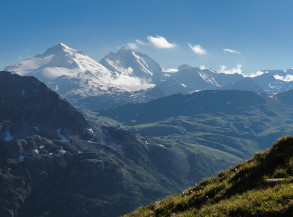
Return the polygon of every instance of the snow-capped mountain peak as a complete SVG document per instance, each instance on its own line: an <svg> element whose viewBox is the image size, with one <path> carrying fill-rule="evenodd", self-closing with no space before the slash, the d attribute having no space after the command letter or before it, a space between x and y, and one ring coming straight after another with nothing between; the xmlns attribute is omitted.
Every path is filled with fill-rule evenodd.
<svg viewBox="0 0 293 217"><path fill-rule="evenodd" d="M64 44L60 43L46 50L43 54L39 54L30 59L25 60L13 65L6 67L5 70L21 75L31 75L36 77L45 82L51 81L57 78L62 76L75 77L79 77L80 73L84 73L89 71L97 77L108 80L110 79L112 73L106 68L100 64L84 54L83 52L75 50Z"/></svg>
<svg viewBox="0 0 293 217"><path fill-rule="evenodd" d="M47 49L44 53L44 55L48 55L53 54L60 52L66 52L72 54L77 52L77 50L71 48L63 43L60 43L52 47Z"/></svg>
<svg viewBox="0 0 293 217"><path fill-rule="evenodd" d="M110 70L114 72L116 76L123 74L128 73L129 76L137 78L148 83L156 83L164 75L163 70L160 65L151 58L145 54L131 50L126 45L119 50L115 53L116 52L111 52L102 59L100 63L105 66Z"/></svg>

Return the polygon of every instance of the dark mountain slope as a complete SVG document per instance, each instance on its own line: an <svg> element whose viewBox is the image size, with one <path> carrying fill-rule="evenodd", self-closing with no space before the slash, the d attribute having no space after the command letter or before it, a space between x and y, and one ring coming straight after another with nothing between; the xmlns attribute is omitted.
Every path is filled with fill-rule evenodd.
<svg viewBox="0 0 293 217"><path fill-rule="evenodd" d="M94 127L97 133L99 131L98 127L91 126L91 124L84 118L82 114L73 107L67 102L60 98L57 94L50 90L40 81L33 77L24 77L6 72L0 72L0 122L2 138L1 139L8 139L7 135L9 134L12 138L24 138L32 135L37 134L51 138L58 138L62 135L66 136L75 135L79 135L85 139L89 139L93 137L94 133L89 131L89 128Z"/></svg>
<svg viewBox="0 0 293 217"><path fill-rule="evenodd" d="M278 99L283 103L289 106L292 106L293 104L293 90L291 90L281 93L278 94L274 97Z"/></svg>
<svg viewBox="0 0 293 217"><path fill-rule="evenodd" d="M140 209L127 216L292 216L293 214L293 163L293 137L287 136L280 139L269 149L264 152L259 152L252 158L235 166L228 170L220 172L217 177L210 178L203 181L199 184L186 190L180 195L174 195L163 200Z"/></svg>
<svg viewBox="0 0 293 217"><path fill-rule="evenodd" d="M262 108L267 102L270 99L267 96L247 91L225 90L220 91L218 90L209 90L205 91L202 91L187 95L177 94L151 101L147 103L139 104L129 104L115 108L116 109L100 110L99 115L111 117L121 122L124 122L132 120L136 120L136 123L147 123L181 115L186 116L199 114L220 112L230 114L237 114L241 113L241 109L249 109L252 107L258 107Z"/></svg>
<svg viewBox="0 0 293 217"><path fill-rule="evenodd" d="M241 80L234 83L231 83L221 88L221 89L226 90L238 90L249 91L258 92L260 93L265 91L259 86L259 85L254 82L252 78L245 78Z"/></svg>

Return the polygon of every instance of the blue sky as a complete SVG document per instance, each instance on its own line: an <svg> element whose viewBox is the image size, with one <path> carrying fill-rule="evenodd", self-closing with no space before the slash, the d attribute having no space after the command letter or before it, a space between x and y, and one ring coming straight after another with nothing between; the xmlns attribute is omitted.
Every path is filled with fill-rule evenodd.
<svg viewBox="0 0 293 217"><path fill-rule="evenodd" d="M48 48L58 43L62 42L75 49L81 50L94 59L99 61L102 57L111 51L115 51L126 44L136 45L137 50L148 54L165 68L174 68L184 63L194 66L204 66L218 70L222 69L229 70L237 68L248 74L263 69L284 69L293 68L293 1L288 0L203 0L83 0L0 0L1 11L0 16L0 70L4 67L43 52Z"/></svg>

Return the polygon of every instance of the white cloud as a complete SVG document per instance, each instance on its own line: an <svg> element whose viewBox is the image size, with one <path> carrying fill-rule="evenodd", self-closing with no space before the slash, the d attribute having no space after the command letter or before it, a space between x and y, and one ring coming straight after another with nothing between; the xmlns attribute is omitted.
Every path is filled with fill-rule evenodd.
<svg viewBox="0 0 293 217"><path fill-rule="evenodd" d="M293 75L287 74L289 75L283 76L281 76L276 74L275 76L274 74L274 78L278 80L283 80L281 81L289 82L293 81Z"/></svg>
<svg viewBox="0 0 293 217"><path fill-rule="evenodd" d="M127 91L134 91L143 90L154 87L154 84L149 83L145 80L138 77L132 76L133 70L134 69L130 67L126 68L122 68L122 67L117 70L121 71L121 74L116 74L117 77L113 80L112 79L112 84Z"/></svg>
<svg viewBox="0 0 293 217"><path fill-rule="evenodd" d="M135 42L126 44L126 47L130 49L134 50L139 48L139 46L151 46L156 48L165 49L173 48L177 45L172 43L171 43L167 41L165 37L159 36L154 37L152 36L148 36L147 39L150 42L144 42L140 40L136 39Z"/></svg>
<svg viewBox="0 0 293 217"><path fill-rule="evenodd" d="M152 37L154 36L148 36L147 38L149 42L149 45L157 48L162 48L164 49L173 48L177 45L175 44L169 43L164 37L160 36Z"/></svg>
<svg viewBox="0 0 293 217"><path fill-rule="evenodd" d="M269 72L260 71L256 71L258 72L253 73L248 76L249 77L253 78L264 74Z"/></svg>
<svg viewBox="0 0 293 217"><path fill-rule="evenodd" d="M242 72L242 66L243 65L239 64L235 67L237 68L233 68L229 70L228 68L227 70L227 66L224 65L220 66L220 70L219 71L220 73L231 74L239 74L243 75Z"/></svg>
<svg viewBox="0 0 293 217"><path fill-rule="evenodd" d="M132 50L134 50L138 49L138 45L135 43L130 43L126 44L126 47Z"/></svg>
<svg viewBox="0 0 293 217"><path fill-rule="evenodd" d="M142 41L137 39L136 42L136 43L140 45L147 46L148 44L144 42L142 42Z"/></svg>
<svg viewBox="0 0 293 217"><path fill-rule="evenodd" d="M151 84L137 77L133 77L126 74L120 74L116 79L112 81L112 85L113 84L121 88L122 88L127 91L134 91L143 90L154 87L156 85L152 84Z"/></svg>
<svg viewBox="0 0 293 217"><path fill-rule="evenodd" d="M192 46L189 42L188 44L190 48L191 48L194 53L202 55L206 54L206 50L204 50L200 45L196 45Z"/></svg>
<svg viewBox="0 0 293 217"><path fill-rule="evenodd" d="M235 50L226 48L227 49L222 50L226 53L229 53L240 54L240 52Z"/></svg>

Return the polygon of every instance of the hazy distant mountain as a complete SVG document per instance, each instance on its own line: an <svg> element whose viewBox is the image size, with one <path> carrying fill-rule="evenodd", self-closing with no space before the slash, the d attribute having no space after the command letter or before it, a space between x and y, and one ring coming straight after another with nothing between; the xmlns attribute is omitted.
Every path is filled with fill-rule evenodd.
<svg viewBox="0 0 293 217"><path fill-rule="evenodd" d="M215 79L208 73L203 72L201 69L197 68L189 67L190 68L185 68L178 71L178 72L170 74L172 75L168 78L171 78L177 80L183 84L187 87L191 88L192 90L196 90L213 89L219 86L219 85Z"/></svg>
<svg viewBox="0 0 293 217"><path fill-rule="evenodd" d="M274 94L282 92L287 91L293 88L293 71L292 69L290 70L263 70L261 74L252 78L255 83L264 90L264 92L268 93L269 94Z"/></svg>
<svg viewBox="0 0 293 217"><path fill-rule="evenodd" d="M237 73L233 74L218 73L211 69L201 69L197 67L192 67L186 64L182 64L184 65L179 66L177 72L167 73L165 79L156 85L153 89L160 89L166 96L177 93L181 93L186 94L191 93L195 91L220 89L225 85L234 83L244 79L243 75Z"/></svg>

